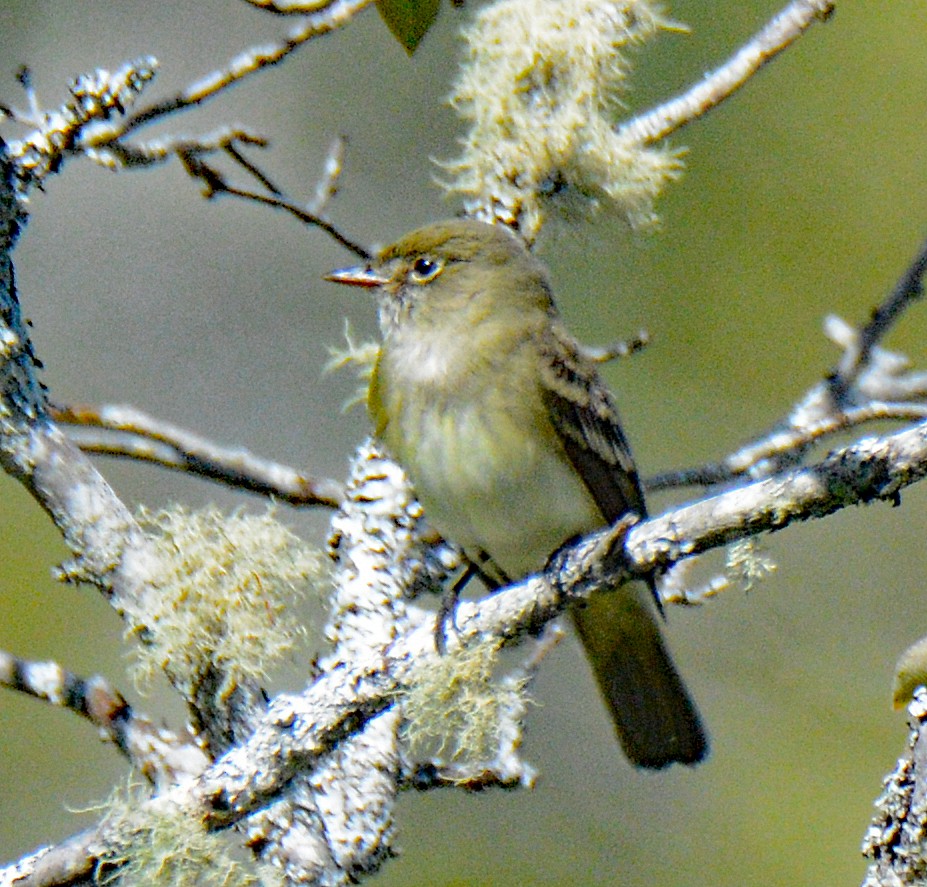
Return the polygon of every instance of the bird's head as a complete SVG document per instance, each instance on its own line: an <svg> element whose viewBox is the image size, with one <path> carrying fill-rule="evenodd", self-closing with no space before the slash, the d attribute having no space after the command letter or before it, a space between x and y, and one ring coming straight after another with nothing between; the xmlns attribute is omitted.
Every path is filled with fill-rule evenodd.
<svg viewBox="0 0 927 887"><path fill-rule="evenodd" d="M551 298L545 270L516 236L504 228L472 220L452 220L434 224L415 230L381 251L370 265L339 269L326 275L326 280L376 290L384 336L404 327L443 324L456 317L467 317L460 329L510 310L551 310Z"/></svg>

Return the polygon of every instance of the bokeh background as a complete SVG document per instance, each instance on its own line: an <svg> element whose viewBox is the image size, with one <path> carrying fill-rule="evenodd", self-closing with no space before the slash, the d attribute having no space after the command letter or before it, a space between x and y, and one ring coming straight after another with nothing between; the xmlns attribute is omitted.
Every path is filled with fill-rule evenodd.
<svg viewBox="0 0 927 887"><path fill-rule="evenodd" d="M534 792L407 794L398 809L402 856L377 876L379 885L623 884L678 887L857 883L865 867L858 850L876 794L906 739L905 719L890 707L891 668L902 648L927 631L924 601L926 488L906 491L901 508L873 505L783 532L764 542L779 571L751 593L731 592L700 609L669 613L671 644L712 731L713 755L697 770L637 773L624 762L572 638L551 655L536 685L525 752L541 773ZM606 218L579 231L561 229L543 245L564 313L578 336L598 344L648 328L654 341L644 354L607 369L644 474L713 460L769 426L835 362L837 352L821 335L821 320L832 311L858 323L894 283L927 231L927 4L840 0L832 21L816 27L737 96L672 140L688 149L686 175L660 202L662 228L642 235ZM19 287L55 401L128 403L213 438L328 476L341 477L367 426L363 411L341 412L356 380L323 372L328 346L341 344L345 317L361 339L376 334L369 301L321 281L321 274L351 258L321 234L277 213L231 200L204 201L178 164L118 175L76 160L38 196L16 257ZM268 134L274 144L258 160L290 195L309 198L334 134L349 137L345 176L331 216L359 241L381 242L456 210L435 186L432 159L453 157L460 124L442 101L455 74L459 30L473 11L447 8L412 60L395 44L373 10L204 107L174 118L160 132L197 134L231 121ZM0 101L25 105L14 71L29 63L43 107L57 106L70 76L147 53L158 56L162 71L145 100L169 95L251 44L283 34L287 22L233 1L3 0L0 4ZM145 710L179 723L184 713L160 684L140 695L126 675L127 651L117 618L91 589L58 586L49 571L67 553L44 514L13 481L0 479L0 646L26 657L54 659L81 674L103 673ZM121 757L74 716L3 690L0 694L0 859L7 860L92 822L74 811L101 802L126 776ZM665 35L642 53L629 105L639 109L672 95L723 60L780 7L780 0L674 0L669 9L692 33ZM99 466L129 503L262 507L259 501L149 467L109 460ZM924 365L925 308L917 306L890 340ZM326 516L282 510L284 520L315 542L324 539ZM301 687L304 669L296 661L278 677L278 687Z"/></svg>

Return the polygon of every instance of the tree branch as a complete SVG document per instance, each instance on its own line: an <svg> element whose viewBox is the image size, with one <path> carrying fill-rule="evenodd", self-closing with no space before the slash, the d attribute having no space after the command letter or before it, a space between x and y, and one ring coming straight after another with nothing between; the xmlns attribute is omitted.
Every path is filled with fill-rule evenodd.
<svg viewBox="0 0 927 887"><path fill-rule="evenodd" d="M209 761L191 734L181 735L155 725L153 721L134 712L123 696L98 675L84 680L53 662L30 662L0 650L0 685L71 710L86 719L98 729L102 737L113 743L138 770L155 786L162 789L203 771Z"/></svg>
<svg viewBox="0 0 927 887"><path fill-rule="evenodd" d="M793 0L727 61L681 95L616 127L618 136L630 144L654 144L698 118L734 94L765 65L793 43L815 22L827 20L836 5L832 0Z"/></svg>
<svg viewBox="0 0 927 887"><path fill-rule="evenodd" d="M307 476L290 467L259 457L242 448L223 447L200 436L128 406L108 405L97 407L82 405L74 407L51 407L51 414L62 426L70 439L85 452L136 459L211 479L235 488L272 497L298 507L313 506L336 508L343 496L343 485L332 479Z"/></svg>
<svg viewBox="0 0 927 887"><path fill-rule="evenodd" d="M908 308L922 296L924 275L927 271L927 244L926 240L886 299L873 312L871 321L859 330L833 315L825 320L825 334L844 351L838 368L810 389L772 431L715 463L695 468L669 472L648 479L644 487L651 490L690 485L710 486L731 482L742 476L759 477L798 464L812 445L836 433L874 421L909 421L927 418L927 372L910 370L910 362L905 356L884 350L879 343Z"/></svg>
<svg viewBox="0 0 927 887"><path fill-rule="evenodd" d="M301 18L284 37L276 42L250 48L229 61L225 67L206 76L176 95L139 111L127 119L123 128L123 135L163 117L200 104L215 97L244 78L264 68L277 65L293 52L312 39L344 26L361 10L371 4L374 0L333 0L317 10Z"/></svg>
<svg viewBox="0 0 927 887"><path fill-rule="evenodd" d="M448 637L448 653L491 636L512 644L593 593L606 591L630 576L641 576L738 539L783 528L796 522L822 517L849 506L884 500L897 505L902 489L927 475L927 423L884 438L865 440L838 452L814 466L788 473L679 508L629 528L626 522L590 535L555 554L548 570L477 602L461 601L455 618L457 630ZM192 783L176 787L149 804L172 804L201 818L211 828L226 827L279 799L298 773L309 773L314 781L349 737L360 736L396 703L398 689L436 658L433 620L420 613L380 651L325 661L322 674L301 695L281 694L270 705L249 739L228 751ZM369 541L352 555L361 589L369 582L394 581L390 573L356 558L382 557L393 563L420 563L416 558L398 557L383 533L383 501L369 486L362 487L353 506L378 528ZM373 467L367 481L383 494L392 489L397 479L383 474L389 467L373 449L362 451L359 462ZM389 629L377 610L348 605L349 618ZM370 833L371 861L379 860L390 822L386 803L384 825ZM389 594L400 594L408 577ZM101 834L103 844L115 837ZM400 539L407 533L399 523Z"/></svg>

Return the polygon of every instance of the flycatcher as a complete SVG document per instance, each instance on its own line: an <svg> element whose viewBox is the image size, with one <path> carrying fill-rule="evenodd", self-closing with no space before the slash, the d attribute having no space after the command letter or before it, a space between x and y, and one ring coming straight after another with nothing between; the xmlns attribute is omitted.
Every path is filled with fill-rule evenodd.
<svg viewBox="0 0 927 887"><path fill-rule="evenodd" d="M383 340L370 385L368 405L377 435L407 472L434 528L456 543L490 584L501 585L543 568L550 555L568 539L614 522L629 512L646 516L638 475L610 393L558 316L545 267L507 229L458 219L416 230L382 251L372 265L333 271L327 280L376 289ZM673 762L696 763L707 754L707 740L695 708L664 645L652 590L640 581L598 596L570 612L627 756L636 766L662 768Z"/></svg>

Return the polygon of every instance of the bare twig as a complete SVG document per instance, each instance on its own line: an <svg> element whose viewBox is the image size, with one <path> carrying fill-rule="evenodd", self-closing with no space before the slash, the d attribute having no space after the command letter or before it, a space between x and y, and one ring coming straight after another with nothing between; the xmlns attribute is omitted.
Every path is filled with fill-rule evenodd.
<svg viewBox="0 0 927 887"><path fill-rule="evenodd" d="M24 693L70 710L85 718L99 730L102 737L112 742L141 773L156 786L163 789L202 772L210 761L190 734L180 735L156 726L151 720L135 713L123 696L98 675L84 680L53 662L32 662L15 657L5 651L0 651L0 685Z"/></svg>
<svg viewBox="0 0 927 887"><path fill-rule="evenodd" d="M635 144L654 144L703 115L739 90L759 69L792 44L816 21L828 18L834 7L832 0L793 0L725 63L681 95L620 125L616 130L620 138Z"/></svg>
<svg viewBox="0 0 927 887"><path fill-rule="evenodd" d="M114 126L104 129L100 127L81 141L87 156L105 166L112 168L128 168L152 166L170 161L179 156L195 152L201 155L216 153L225 153L257 177L265 187L270 185L259 173L254 173L249 162L242 156L239 145L249 145L263 148L269 144L265 137L238 127L223 127L215 131L194 138L174 135L142 142L129 142L121 139L121 127Z"/></svg>
<svg viewBox="0 0 927 887"><path fill-rule="evenodd" d="M844 406L852 387L862 371L871 361L873 350L909 306L923 296L923 280L927 267L927 240L925 240L915 258L884 302L874 310L870 322L860 330L854 347L847 349L840 364L830 378L830 389L836 403L840 406Z"/></svg>
<svg viewBox="0 0 927 887"><path fill-rule="evenodd" d="M878 344L891 327L922 293L924 275L927 271L927 244L927 240L883 303L873 311L871 322L859 330L832 315L825 320L825 332L844 352L838 368L821 383L814 385L791 410L787 418L769 433L716 463L658 475L648 479L644 486L650 490L693 485L708 486L730 482L742 476L760 477L799 463L811 445L837 433L874 421L919 421L927 416L927 373L910 370L910 363L904 356L884 350Z"/></svg>
<svg viewBox="0 0 927 887"><path fill-rule="evenodd" d="M274 43L257 46L243 52L233 59L222 69L208 75L176 95L139 111L129 117L125 122L123 132L127 133L173 113L198 105L215 97L244 78L264 68L278 64L293 52L312 39L344 26L361 10L371 4L374 0L332 0L294 25L286 36Z"/></svg>
<svg viewBox="0 0 927 887"><path fill-rule="evenodd" d="M756 475L759 466L765 466L765 470L759 473L767 474L799 459L808 446L834 434L875 421L920 421L927 418L927 404L883 403L873 402L865 406L848 409L836 415L826 417L803 428L787 427L774 431L760 439L745 446L716 463L654 475L644 481L645 490L651 491L688 486L712 486L731 482L745 476Z"/></svg>
<svg viewBox="0 0 927 887"><path fill-rule="evenodd" d="M296 506L338 507L343 495L342 485L331 479L306 476L292 468L254 455L245 449L224 447L183 429L127 406L107 405L97 407L84 406L52 407L52 414L83 451L106 455L127 457L198 475L241 489L272 497Z"/></svg>
<svg viewBox="0 0 927 887"><path fill-rule="evenodd" d="M266 147L268 143L264 137L239 128L225 127L215 132L196 138L171 136L144 142L128 142L122 139L123 127L115 124L104 128L99 127L81 138L82 151L90 158L107 167L143 167L166 162L179 157L189 175L205 184L204 195L208 198L226 194L287 211L305 224L320 228L345 248L366 261L372 256L368 250L353 241L321 215L328 201L335 195L342 168L344 140L339 138L333 142L310 206L302 206L288 199L264 171L244 155L241 149L243 145ZM224 154L260 183L270 194L262 194L230 185L219 170L206 162L205 157L214 154Z"/></svg>
<svg viewBox="0 0 927 887"><path fill-rule="evenodd" d="M71 710L88 720L107 734L108 738L125 751L125 744L117 738L122 734L122 726L130 712L129 704L122 695L109 686L105 679L99 676L83 679L61 667L58 663L27 661L0 649L0 685L8 688Z"/></svg>
<svg viewBox="0 0 927 887"><path fill-rule="evenodd" d="M202 181L205 186L205 197L211 198L217 195L226 194L286 211L304 223L321 229L344 247L365 261L369 261L372 255L370 251L350 239L330 222L305 208L275 193L267 195L239 188L229 184L219 171L205 162L199 151L178 152L182 162L190 175Z"/></svg>

